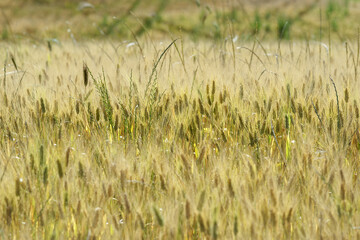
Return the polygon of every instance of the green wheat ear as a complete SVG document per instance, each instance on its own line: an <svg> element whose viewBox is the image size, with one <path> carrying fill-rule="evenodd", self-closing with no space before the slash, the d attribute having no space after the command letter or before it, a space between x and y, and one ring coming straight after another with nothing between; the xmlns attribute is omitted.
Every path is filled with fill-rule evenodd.
<svg viewBox="0 0 360 240"><path fill-rule="evenodd" d="M46 166L43 172L43 184L46 185L48 184L48 167Z"/></svg>
<svg viewBox="0 0 360 240"><path fill-rule="evenodd" d="M56 161L58 173L59 178L62 178L64 174L63 175L63 171L61 163L59 160Z"/></svg>
<svg viewBox="0 0 360 240"><path fill-rule="evenodd" d="M44 148L43 144L42 146L41 144L39 151L39 163L40 167L44 165L45 163Z"/></svg>
<svg viewBox="0 0 360 240"><path fill-rule="evenodd" d="M89 73L88 68L86 63L83 63L83 80L85 88L86 88L89 82Z"/></svg>
<svg viewBox="0 0 360 240"><path fill-rule="evenodd" d="M348 88L346 88L344 94L344 98L346 103L348 103L349 99L349 93Z"/></svg>
<svg viewBox="0 0 360 240"><path fill-rule="evenodd" d="M40 99L41 111L44 115L46 111L46 109L45 104L43 98Z"/></svg>
<svg viewBox="0 0 360 240"><path fill-rule="evenodd" d="M75 109L77 114L79 114L80 110L80 104L77 100Z"/></svg>

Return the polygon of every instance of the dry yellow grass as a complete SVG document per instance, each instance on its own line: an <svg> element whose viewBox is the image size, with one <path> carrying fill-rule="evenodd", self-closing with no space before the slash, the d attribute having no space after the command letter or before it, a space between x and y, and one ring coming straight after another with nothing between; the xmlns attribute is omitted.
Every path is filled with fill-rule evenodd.
<svg viewBox="0 0 360 240"><path fill-rule="evenodd" d="M51 49L45 45L5 45L7 52L6 79L1 74L0 137L0 238L5 239L101 239L289 239L355 239L360 237L360 200L358 172L359 166L359 75L359 47L356 43L323 45L316 42L284 42L280 44L229 42L218 44L207 42L195 44L187 40L179 40L165 52L171 41L153 42L144 40L138 45L134 43L97 42L52 44ZM164 53L155 69L153 64ZM6 58L2 50L0 59ZM334 86L338 94L338 106Z"/></svg>

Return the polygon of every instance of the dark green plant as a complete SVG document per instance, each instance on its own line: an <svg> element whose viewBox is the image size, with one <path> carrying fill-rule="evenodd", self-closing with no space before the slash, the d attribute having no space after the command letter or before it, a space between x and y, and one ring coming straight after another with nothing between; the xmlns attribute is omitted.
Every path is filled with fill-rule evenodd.
<svg viewBox="0 0 360 240"><path fill-rule="evenodd" d="M341 7L338 3L333 0L332 0L330 1L329 1L326 7L326 17L330 24L331 29L335 31L339 30L338 29L338 21L337 16L339 15L338 12L340 11Z"/></svg>
<svg viewBox="0 0 360 240"><path fill-rule="evenodd" d="M251 30L253 34L258 34L261 29L262 25L261 18L258 12L256 12L254 16L253 22L251 24Z"/></svg>
<svg viewBox="0 0 360 240"><path fill-rule="evenodd" d="M96 89L100 97L102 105L106 114L106 119L109 125L112 127L114 126L112 117L113 113L113 108L112 108L108 90L106 84L106 80L104 70L103 72L103 76L98 79L100 80L96 80L93 76L90 70L88 68L88 71L90 75L94 82L95 86Z"/></svg>
<svg viewBox="0 0 360 240"><path fill-rule="evenodd" d="M281 39L290 39L290 34L291 20L283 16L280 16L278 19L278 38Z"/></svg>

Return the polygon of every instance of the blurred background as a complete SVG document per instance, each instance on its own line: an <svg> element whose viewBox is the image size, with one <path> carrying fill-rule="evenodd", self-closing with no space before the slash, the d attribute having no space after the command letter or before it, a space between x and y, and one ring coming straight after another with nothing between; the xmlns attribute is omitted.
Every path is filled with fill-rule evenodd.
<svg viewBox="0 0 360 240"><path fill-rule="evenodd" d="M16 41L20 40L33 41L42 41L46 39L74 39L78 40L101 39L116 39L120 40L143 36L153 38L176 37L180 36L190 38L195 41L202 39L208 39L221 40L231 36L244 40L250 40L255 38L261 40L288 39L293 40L298 39L321 40L331 34L332 39L338 39L342 41L357 38L360 13L360 0L325 0L321 1L307 0L224 0L180 0L91 0L87 1L71 0L0 0L0 41Z"/></svg>

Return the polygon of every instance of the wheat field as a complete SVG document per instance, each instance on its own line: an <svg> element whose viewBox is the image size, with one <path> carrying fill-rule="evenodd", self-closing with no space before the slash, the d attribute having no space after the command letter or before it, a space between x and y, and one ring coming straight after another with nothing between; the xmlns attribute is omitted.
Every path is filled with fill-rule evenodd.
<svg viewBox="0 0 360 240"><path fill-rule="evenodd" d="M157 41L144 39L134 42L103 41L75 43L71 42L40 44L6 44L7 52L2 52L0 58L6 59L5 74L1 76L0 135L1 154L0 171L0 239L360 239L360 199L358 174L360 141L359 129L359 45L358 41L343 43L337 42L323 43L307 41L259 42L242 42L230 39L219 43L204 41L197 43L185 39Z"/></svg>

